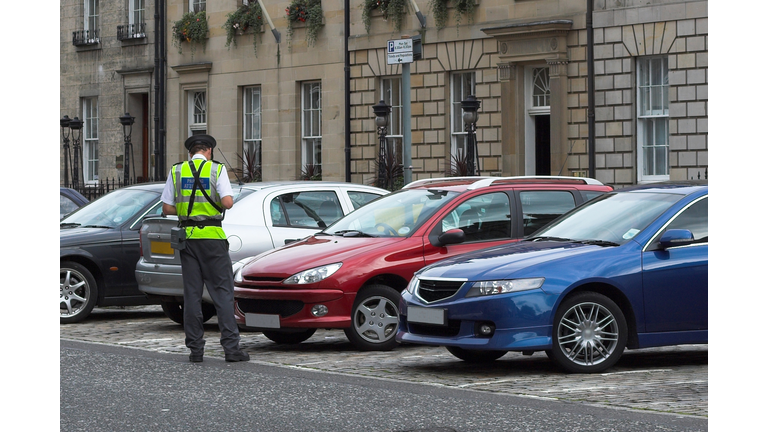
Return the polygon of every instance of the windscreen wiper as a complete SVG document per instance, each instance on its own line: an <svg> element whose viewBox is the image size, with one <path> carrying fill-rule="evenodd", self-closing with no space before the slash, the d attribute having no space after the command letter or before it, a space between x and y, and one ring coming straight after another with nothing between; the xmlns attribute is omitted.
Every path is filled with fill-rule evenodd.
<svg viewBox="0 0 768 432"><path fill-rule="evenodd" d="M60 223L60 228L78 227L79 226L82 224L78 223Z"/></svg>
<svg viewBox="0 0 768 432"><path fill-rule="evenodd" d="M568 242L572 242L573 240L571 239L558 237L546 236L538 236L536 237L527 238L523 241L529 241L533 242L542 241L553 241Z"/></svg>
<svg viewBox="0 0 768 432"><path fill-rule="evenodd" d="M593 240L584 240L574 241L577 243L585 244L589 245L608 246L621 246L617 243L609 241L592 239Z"/></svg>
<svg viewBox="0 0 768 432"><path fill-rule="evenodd" d="M375 237L371 235L357 230L342 230L334 232L334 235L342 236L347 237Z"/></svg>

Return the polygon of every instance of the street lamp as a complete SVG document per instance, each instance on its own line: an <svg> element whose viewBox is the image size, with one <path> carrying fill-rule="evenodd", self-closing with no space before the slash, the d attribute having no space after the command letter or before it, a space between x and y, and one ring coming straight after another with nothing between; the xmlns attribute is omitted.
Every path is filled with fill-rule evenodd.
<svg viewBox="0 0 768 432"><path fill-rule="evenodd" d="M118 118L123 128L125 146L124 155L124 182L126 186L129 181L129 173L130 155L132 152L131 133L135 118L127 112L122 116Z"/></svg>
<svg viewBox="0 0 768 432"><path fill-rule="evenodd" d="M475 132L478 118L478 111L481 102L473 95L469 95L465 100L461 101L461 107L463 111L463 120L465 124L465 129L467 133L467 158L469 170L468 175L475 175L476 167L479 172L479 162L476 166L477 154L477 149Z"/></svg>
<svg viewBox="0 0 768 432"><path fill-rule="evenodd" d="M70 162L69 143L70 131L69 127L70 119L66 114L60 120L60 124L62 131L63 144L64 152L64 185L69 187L69 170Z"/></svg>
<svg viewBox="0 0 768 432"><path fill-rule="evenodd" d="M81 160L80 145L80 141L83 124L83 121L77 117L75 117L69 121L69 127L72 132L74 154L73 155L73 171L72 175L74 188L78 188L80 184L81 172L79 165L79 161Z"/></svg>
<svg viewBox="0 0 768 432"><path fill-rule="evenodd" d="M385 178L386 162L387 149L386 148L386 139L389 116L392 107L388 105L382 100L379 102L372 107L375 115L375 121L379 137L379 149L378 186L384 188L386 182Z"/></svg>

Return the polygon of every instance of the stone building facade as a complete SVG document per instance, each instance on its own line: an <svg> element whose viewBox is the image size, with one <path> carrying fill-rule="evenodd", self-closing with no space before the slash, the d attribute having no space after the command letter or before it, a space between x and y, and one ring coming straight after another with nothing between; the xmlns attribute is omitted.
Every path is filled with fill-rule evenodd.
<svg viewBox="0 0 768 432"><path fill-rule="evenodd" d="M413 179L451 175L466 148L467 138L461 118L460 102L471 93L481 101L476 136L481 175L588 175L592 168L597 179L619 187L642 182L707 177L707 0L593 0L594 158L589 154L589 90L587 1L579 0L473 0L474 10L466 16L458 15L454 0L448 0L447 25L438 30L430 0L407 0L401 26L378 10L371 11L368 29L364 13L365 0L322 0L323 24L313 45L306 40L307 25L298 23L289 37L287 14L288 0L261 0L268 18L262 28L237 35L228 48L225 25L228 15L243 4L243 0L166 0L167 52L165 159L164 173L171 164L185 157L183 142L191 133L208 132L220 142L215 158L242 170L254 151L261 180L301 179L321 167L322 179L371 184L376 180L379 143L372 107L381 100L392 106L387 141L399 156L404 152L402 66L387 64L387 41L419 35L423 41L423 57L410 65L411 159ZM98 48L73 46L69 37L83 19L85 1L62 1L62 114L81 113L84 98L99 96L99 176L112 176L122 149L122 131L116 118L126 110L132 113L145 91L147 116L152 119L152 21L147 19L147 42L128 46L103 32ZM207 41L196 49L187 41L174 44L171 26L187 12L204 6L209 29ZM345 6L349 3L349 108L346 104ZM108 15L114 27L134 0ZM153 152L152 132L140 146L133 144ZM427 18L422 28L417 9Z"/></svg>
<svg viewBox="0 0 768 432"><path fill-rule="evenodd" d="M131 131L132 147L129 151L131 178L148 179L152 177L154 94L154 3L144 0L106 1L88 0L61 0L60 31L60 116L77 117L84 122L80 141L82 156L80 163L83 179L86 183L123 177L125 148L124 132L118 118L127 112L136 119ZM65 152L61 146L61 179L64 180ZM70 156L74 150L70 141Z"/></svg>

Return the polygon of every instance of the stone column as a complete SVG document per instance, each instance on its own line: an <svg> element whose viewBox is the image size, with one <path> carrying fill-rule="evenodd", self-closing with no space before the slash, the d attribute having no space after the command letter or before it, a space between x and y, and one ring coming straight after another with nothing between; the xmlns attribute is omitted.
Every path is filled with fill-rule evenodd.
<svg viewBox="0 0 768 432"><path fill-rule="evenodd" d="M549 68L550 88L550 150L551 156L550 171L553 175L564 174L559 171L563 166L568 154L568 147L567 126L568 122L567 113L567 68L568 60L560 59L546 59Z"/></svg>
<svg viewBox="0 0 768 432"><path fill-rule="evenodd" d="M501 135L502 152L501 161L502 176L507 176L520 175L524 174L524 145L517 140L517 111L516 107L517 103L517 68L515 64L510 62L497 63L498 68L499 80L501 84L501 114L502 118Z"/></svg>

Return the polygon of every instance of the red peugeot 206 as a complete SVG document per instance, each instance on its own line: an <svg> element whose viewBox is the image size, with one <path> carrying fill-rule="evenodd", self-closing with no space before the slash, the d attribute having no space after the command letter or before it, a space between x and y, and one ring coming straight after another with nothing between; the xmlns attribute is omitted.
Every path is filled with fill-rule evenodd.
<svg viewBox="0 0 768 432"><path fill-rule="evenodd" d="M516 241L532 233L562 214L613 188L593 179L569 177L456 177L415 181L396 192L382 197L345 216L322 231L304 239L246 260L235 272L235 315L240 328L259 331L276 343L299 343L311 337L317 329L342 328L353 345L362 350L390 350L396 345L400 293L419 269L434 262L459 254ZM297 205L285 201L284 206ZM441 290L438 283L432 289Z"/></svg>

